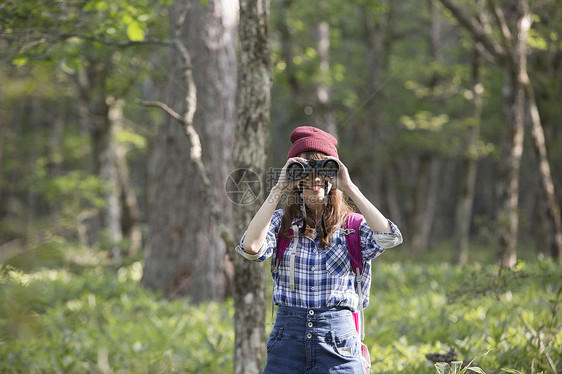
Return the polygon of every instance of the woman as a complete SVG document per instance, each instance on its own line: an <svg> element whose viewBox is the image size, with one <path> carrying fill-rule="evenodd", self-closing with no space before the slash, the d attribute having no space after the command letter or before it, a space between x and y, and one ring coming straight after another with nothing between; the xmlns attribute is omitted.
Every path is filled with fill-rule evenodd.
<svg viewBox="0 0 562 374"><path fill-rule="evenodd" d="M276 253L279 236L291 238L291 251L285 252L278 268L272 265L274 284L273 300L278 309L274 327L267 342L267 361L263 373L319 373L365 373L360 356L360 342L351 313L367 306L369 299L369 287L364 288L362 294L363 305L359 305L359 296L355 288L355 277L351 269L349 255L346 246L344 224L347 214L353 211L345 201L344 196L351 198L364 217L359 230L364 278L362 284L370 285L370 261L385 250L401 243L402 237L398 228L381 213L361 192L352 182L347 169L339 159L336 139L331 135L315 127L303 126L295 129L290 138L292 145L278 181L250 223L237 251L249 260L263 261ZM291 179L287 174L287 167L295 162L310 163L322 159L334 160L340 168L336 173L322 173L321 169L309 168L310 174L300 179L294 173ZM275 210L282 194L289 194L283 209Z"/></svg>

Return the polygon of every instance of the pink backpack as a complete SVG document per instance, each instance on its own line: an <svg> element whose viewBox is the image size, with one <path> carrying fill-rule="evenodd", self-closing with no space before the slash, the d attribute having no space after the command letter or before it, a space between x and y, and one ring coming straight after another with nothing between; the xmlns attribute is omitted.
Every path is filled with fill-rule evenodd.
<svg viewBox="0 0 562 374"><path fill-rule="evenodd" d="M344 224L344 234L346 237L346 246L350 256L351 267L356 276L356 281L359 297L359 313L353 313L355 325L361 341L365 338L364 337L363 299L362 294L361 277L363 270L363 266L359 228L362 222L363 216L358 213L349 213ZM285 251L292 240L281 235L278 237L277 252L275 260L275 266L277 269ZM370 359L368 349L365 344L361 343L361 349L363 365L367 370L370 366ZM294 235L293 230L289 229L289 237Z"/></svg>

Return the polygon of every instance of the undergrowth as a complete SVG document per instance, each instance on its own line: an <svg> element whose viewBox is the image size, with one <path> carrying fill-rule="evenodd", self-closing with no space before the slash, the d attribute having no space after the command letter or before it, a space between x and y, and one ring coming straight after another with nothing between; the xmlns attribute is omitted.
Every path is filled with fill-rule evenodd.
<svg viewBox="0 0 562 374"><path fill-rule="evenodd" d="M5 265L0 272L0 373L232 373L234 337L232 301L194 305L187 299L168 300L161 295L143 289L138 283L142 273L142 262L134 262L117 270L101 263L75 268L69 266L53 269L30 269L23 271ZM371 351L372 373L436 373L436 365L425 358L426 354L455 350L459 361L470 362L487 374L508 372L530 374L562 372L561 288L562 272L560 267L550 261L520 262L514 270L498 272L496 266L476 264L462 267L436 261L411 263L383 260L374 262L370 305L366 310L366 343ZM439 364L442 371L456 364Z"/></svg>

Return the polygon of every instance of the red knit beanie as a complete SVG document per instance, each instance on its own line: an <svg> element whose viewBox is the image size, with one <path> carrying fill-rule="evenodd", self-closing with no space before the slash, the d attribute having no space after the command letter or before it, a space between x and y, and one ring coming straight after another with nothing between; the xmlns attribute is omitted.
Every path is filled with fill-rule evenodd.
<svg viewBox="0 0 562 374"><path fill-rule="evenodd" d="M317 151L333 157L339 158L337 151L337 140L330 134L320 129L310 126L303 126L295 128L290 137L291 142L293 143L288 152L288 158L294 157L301 153L309 151Z"/></svg>

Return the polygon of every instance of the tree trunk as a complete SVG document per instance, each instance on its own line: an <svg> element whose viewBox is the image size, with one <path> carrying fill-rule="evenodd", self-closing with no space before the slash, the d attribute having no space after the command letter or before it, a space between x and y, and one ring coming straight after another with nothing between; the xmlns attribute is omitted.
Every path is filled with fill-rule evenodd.
<svg viewBox="0 0 562 374"><path fill-rule="evenodd" d="M413 232L411 242L411 251L415 253L428 249L430 236L433 225L437 203L438 191L438 182L441 161L427 154L420 155L416 181L415 198L415 203L413 215Z"/></svg>
<svg viewBox="0 0 562 374"><path fill-rule="evenodd" d="M281 51L280 51L282 60L285 64L285 75L291 94L291 106L295 113L299 113L302 108L302 101L300 97L301 86L300 85L296 74L297 70L293 62L294 53L293 52L294 47L292 31L287 21L289 20L289 14L292 10L295 0L280 0L281 7L280 12L287 15L286 17L279 17L279 21L276 28L280 34Z"/></svg>
<svg viewBox="0 0 562 374"><path fill-rule="evenodd" d="M396 198L392 166L389 165L393 160L385 157L384 146L387 137L383 115L384 99L384 77L388 67L396 6L394 1L385 2L386 10L383 14L375 14L367 5L361 8L363 16L366 43L368 47L368 63L369 77L367 90L369 94L369 115L370 121L364 126L359 127L357 137L361 143L358 166L361 169L361 165L370 165L365 170L359 170L359 180L365 186L369 186L370 191L381 204L381 210L387 205L394 220L399 220L400 215L397 209L398 205ZM386 200L382 197L386 192Z"/></svg>
<svg viewBox="0 0 562 374"><path fill-rule="evenodd" d="M96 140L100 149L99 156L100 175L102 179L107 185L104 194L106 204L105 209L105 227L111 247L111 251L113 259L118 264L121 260L121 250L119 245L122 239L121 219L122 211L120 202L121 190L121 185L119 182L119 177L117 161L117 155L114 122L110 115L110 104L113 98L106 98L106 104L107 112L102 124L96 132Z"/></svg>
<svg viewBox="0 0 562 374"><path fill-rule="evenodd" d="M420 156L417 183L416 183L414 220L411 251L418 252L428 249L430 245L430 237L434 222L438 196L441 161L433 154L426 152ZM428 42L430 63L443 61L441 51L442 47L441 32L442 21L432 1L428 0L428 5L431 17L430 20L430 30ZM431 93L428 99L438 104L441 100L436 92L439 84L442 79L437 71L433 70L428 78L428 87Z"/></svg>
<svg viewBox="0 0 562 374"><path fill-rule="evenodd" d="M268 40L268 24L269 0L241 0L240 7L239 39L240 43L238 104L238 118L236 130L235 167L252 170L264 182L269 121L271 76L270 69L270 52ZM235 337L234 360L236 374L256 374L261 372L265 350L265 280L264 265L245 260L241 255L233 254L233 260L235 268L234 286L235 318ZM260 200L244 205L239 204L234 207L236 237L241 237L260 205Z"/></svg>
<svg viewBox="0 0 562 374"><path fill-rule="evenodd" d="M276 100L272 100L271 116L275 118L275 122L279 124L297 124L306 123L309 119L305 117L304 110L305 104L308 105L308 100L303 100L302 87L297 74L299 68L294 62L294 57L296 40L294 40L295 29L289 23L292 17L293 11L300 11L300 8L295 7L296 3L295 0L280 0L272 3L272 11L284 15L280 17L275 17L276 23L270 28L277 31L279 40L280 65L283 69L282 78L288 86L289 92L287 101ZM290 129L280 125L271 128L270 139L272 143L270 153L271 163L277 165L282 164L286 160L287 152L285 142L289 135ZM282 91L284 84L278 84L277 88ZM275 96L275 87L272 87L272 96Z"/></svg>
<svg viewBox="0 0 562 374"><path fill-rule="evenodd" d="M114 155L115 165L120 194L119 198L120 214L120 224L123 234L128 236L129 244L128 255L134 257L138 252L142 245L141 222L141 215L135 191L131 183L129 169L126 158L126 149L114 140ZM113 134L116 134L124 128L123 104L123 100L116 100L112 98L108 101L109 105L109 117L111 124Z"/></svg>
<svg viewBox="0 0 562 374"><path fill-rule="evenodd" d="M472 210L474 198L479 154L478 146L480 125L482 109L482 97L483 89L480 69L482 59L476 43L474 48L472 66L472 78L473 82L472 97L472 103L473 117L471 122L469 140L463 161L463 167L464 173L461 196L457 204L456 211L456 224L455 237L457 250L455 259L458 264L464 264L468 261L469 253L469 239L470 227L472 220Z"/></svg>
<svg viewBox="0 0 562 374"><path fill-rule="evenodd" d="M37 196L35 192L31 187L26 190L26 208L27 208L25 220L26 240L33 238L34 221L37 214ZM42 115L38 97L32 97L30 105L30 110L29 127L27 130L31 134L33 134L32 141L36 142L39 124ZM31 148L27 156L28 157L27 162L26 169L32 171L36 170L37 161L39 154L39 148L36 146ZM33 178L28 179L33 181Z"/></svg>
<svg viewBox="0 0 562 374"><path fill-rule="evenodd" d="M512 36L511 40L512 48L509 54L503 92L505 121L506 121L506 135L500 164L502 180L499 193L501 208L499 216L500 223L499 238L499 263L504 267L510 268L514 266L517 258L518 226L519 220L518 211L519 179L520 167L523 150L525 107L526 48L526 41L531 22L531 15L528 10L528 6L526 0L519 0L515 9L508 14L513 25L511 32Z"/></svg>
<svg viewBox="0 0 562 374"><path fill-rule="evenodd" d="M4 111L0 110L0 210L3 211L4 207L3 191L2 189L4 185L3 176L3 160L4 152L5 146L4 148L5 138L4 138L6 131L6 124L4 120ZM4 88L0 87L0 108L4 107L3 96L3 89Z"/></svg>
<svg viewBox="0 0 562 374"><path fill-rule="evenodd" d="M537 169L539 173L540 185L539 199L545 211L544 214L546 218L544 221L546 229L544 232L546 235L546 252L555 258L558 257L559 262L562 263L562 226L560 214L560 209L556 199L554 183L553 184L550 163L547 153L547 149L544 132L536 102L534 92L526 72L524 78L526 93L527 109L529 114L533 147L538 161L538 165Z"/></svg>
<svg viewBox="0 0 562 374"><path fill-rule="evenodd" d="M80 105L79 112L84 125L90 133L94 171L106 185L103 196L105 204L103 211L97 218L99 227L94 226L92 231L93 237L97 238L100 229L106 231L114 260L119 262L121 256L119 244L122 238L121 221L121 208L119 203L120 187L118 180L117 165L115 158L115 154L112 124L109 118L109 107L106 94L106 88L107 68L103 62L91 61L89 66L80 68L76 81L80 94Z"/></svg>
<svg viewBox="0 0 562 374"><path fill-rule="evenodd" d="M55 118L53 122L53 126L52 131L50 138L49 144L48 167L48 172L49 176L53 177L57 177L63 174L62 166L63 158L63 143L65 120L60 113Z"/></svg>
<svg viewBox="0 0 562 374"><path fill-rule="evenodd" d="M185 130L172 119L165 121L159 132L154 152L150 206L148 221L149 231L142 284L146 287L164 292L168 297L189 296L191 301L223 300L228 282L227 277L226 246L219 235L217 221L213 219L202 186L198 165L190 161L190 153L199 149L199 145L190 146ZM231 225L232 219L231 207L224 189L224 182L232 169L231 165L235 116L236 74L236 56L235 52L237 8L234 2L209 1L206 5L195 0L191 5L185 24L186 28L181 37L193 57L191 61L194 80L197 87L197 97L186 97L191 88L185 87L181 78L185 73L180 62L182 58L175 49L171 51L168 85L168 106L184 108L187 101L196 101L197 109L193 122L201 140L202 158L209 173L212 199L220 209L226 226ZM172 25L176 24L176 17L186 5L184 1L176 0L170 12Z"/></svg>
<svg viewBox="0 0 562 374"><path fill-rule="evenodd" d="M317 24L316 29L317 47L320 60L319 74L320 80L316 86L316 91L317 107L314 120L316 126L324 129L338 139L338 135L335 120L332 110L331 103L331 97L330 88L326 81L330 76L330 24L324 21Z"/></svg>
<svg viewBox="0 0 562 374"><path fill-rule="evenodd" d="M515 265L518 234L518 224L519 220L518 213L519 173L523 147L524 128L523 123L523 113L519 110L523 108L523 95L522 88L513 81L517 79L512 70L506 73L503 93L506 128L506 133L503 145L500 162L500 170L501 180L498 186L498 195L500 203L500 211L498 217L500 226L499 235L499 259L502 266L509 268Z"/></svg>

